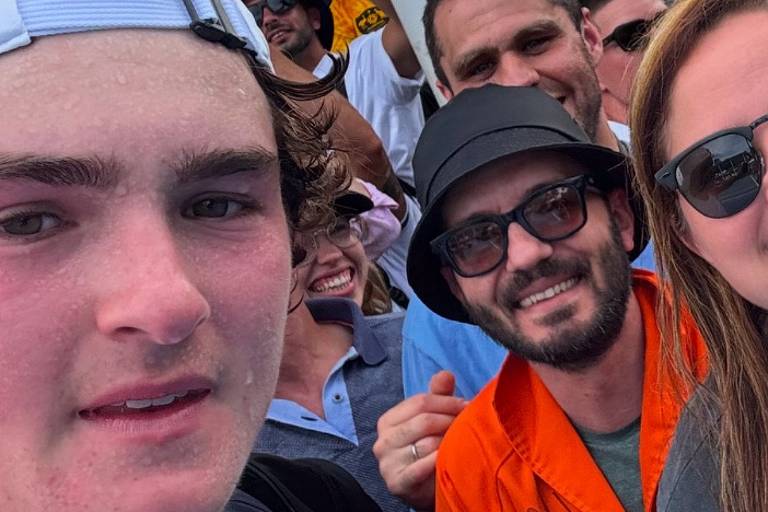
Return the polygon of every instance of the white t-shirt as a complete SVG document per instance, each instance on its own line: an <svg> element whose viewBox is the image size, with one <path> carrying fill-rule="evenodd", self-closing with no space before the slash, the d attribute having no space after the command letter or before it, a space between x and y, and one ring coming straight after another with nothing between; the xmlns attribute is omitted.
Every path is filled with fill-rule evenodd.
<svg viewBox="0 0 768 512"><path fill-rule="evenodd" d="M383 46L382 39L383 30L378 30L369 34L362 35L351 42L349 48L349 65L344 82L349 102L371 125L382 141L396 175L413 186L414 181L413 176L412 159L414 150L424 124L424 118L419 92L424 79L421 71L415 79L404 78L399 75ZM316 77L321 78L327 75L332 69L331 59L326 55L318 64L313 72Z"/></svg>

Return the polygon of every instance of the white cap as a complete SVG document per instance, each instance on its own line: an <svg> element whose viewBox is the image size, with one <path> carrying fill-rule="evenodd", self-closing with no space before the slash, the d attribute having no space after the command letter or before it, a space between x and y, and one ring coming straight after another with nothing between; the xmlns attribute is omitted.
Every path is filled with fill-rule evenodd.
<svg viewBox="0 0 768 512"><path fill-rule="evenodd" d="M252 52L259 64L272 69L267 41L252 16L241 0L0 0L0 54L28 45L36 37L59 34L102 30L135 28L139 29L183 29L192 30L203 38L223 44L229 48L243 47Z"/></svg>

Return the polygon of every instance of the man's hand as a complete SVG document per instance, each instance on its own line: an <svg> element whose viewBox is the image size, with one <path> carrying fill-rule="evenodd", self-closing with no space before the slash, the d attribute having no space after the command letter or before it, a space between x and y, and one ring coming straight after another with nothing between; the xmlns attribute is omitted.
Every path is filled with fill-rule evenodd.
<svg viewBox="0 0 768 512"><path fill-rule="evenodd" d="M379 462L379 469L391 493L399 497L416 510L433 510L435 495L435 469L438 447L445 433L457 415L462 411L466 404L465 400L453 396L455 384L454 376L449 371L441 371L434 375L430 382L428 393L416 395L405 400L394 407L381 416L377 424L378 438L373 447L373 451Z"/></svg>

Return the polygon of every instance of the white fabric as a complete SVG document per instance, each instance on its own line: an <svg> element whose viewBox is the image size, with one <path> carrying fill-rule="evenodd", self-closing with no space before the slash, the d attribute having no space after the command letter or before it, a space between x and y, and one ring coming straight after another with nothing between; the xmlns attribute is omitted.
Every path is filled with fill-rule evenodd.
<svg viewBox="0 0 768 512"><path fill-rule="evenodd" d="M182 0L0 0L0 54L28 45L33 37L76 32L128 28L188 29L192 20ZM220 0L235 33L247 42L247 48L254 52L259 63L272 69L267 42L249 11L240 0ZM211 0L192 0L200 19L219 19Z"/></svg>
<svg viewBox="0 0 768 512"><path fill-rule="evenodd" d="M381 140L397 176L412 185L414 184L412 162L413 153L424 124L424 117L419 93L423 80L423 72L413 79L401 77L385 50L382 41L383 30L378 30L372 33L361 36L352 41L349 47L349 67L345 76L345 86L349 101L362 116L369 122ZM331 59L326 55L315 68L314 75L319 78L326 76L332 69Z"/></svg>
<svg viewBox="0 0 768 512"><path fill-rule="evenodd" d="M629 147L630 143L630 130L628 126L622 123L612 121L608 121L609 127L614 134L620 141L624 143Z"/></svg>

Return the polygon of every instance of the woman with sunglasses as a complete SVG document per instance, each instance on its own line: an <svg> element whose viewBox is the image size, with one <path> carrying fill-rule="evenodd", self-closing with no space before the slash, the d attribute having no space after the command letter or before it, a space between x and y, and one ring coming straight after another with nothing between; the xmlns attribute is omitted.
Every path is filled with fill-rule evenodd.
<svg viewBox="0 0 768 512"><path fill-rule="evenodd" d="M763 152L768 148L768 127L764 126L768 109L768 31L768 3L764 0L683 0L667 12L651 42L637 78L631 121L638 188L645 200L661 273L667 276L676 307L665 323L672 369L688 377L687 382L698 388L681 420L662 480L658 502L660 511L706 511L751 512L768 510L768 350L765 319L768 306L768 196L762 186L765 176ZM682 363L681 333L670 326L686 307L692 313L708 345L710 371L708 380L699 386Z"/></svg>
<svg viewBox="0 0 768 512"><path fill-rule="evenodd" d="M267 413L267 419L256 444L256 451L293 459L309 457L332 461L353 475L368 494L386 511L407 511L408 507L388 492L371 449L376 439L376 425L380 416L403 399L401 372L401 336L403 312L365 317L360 307L369 267L361 241L365 233L358 215L371 209L373 203L367 196L354 192L348 192L335 200L335 208L338 216L320 229L295 235L297 246L294 250L294 284L291 296L291 306L285 333L285 343L276 391Z"/></svg>

